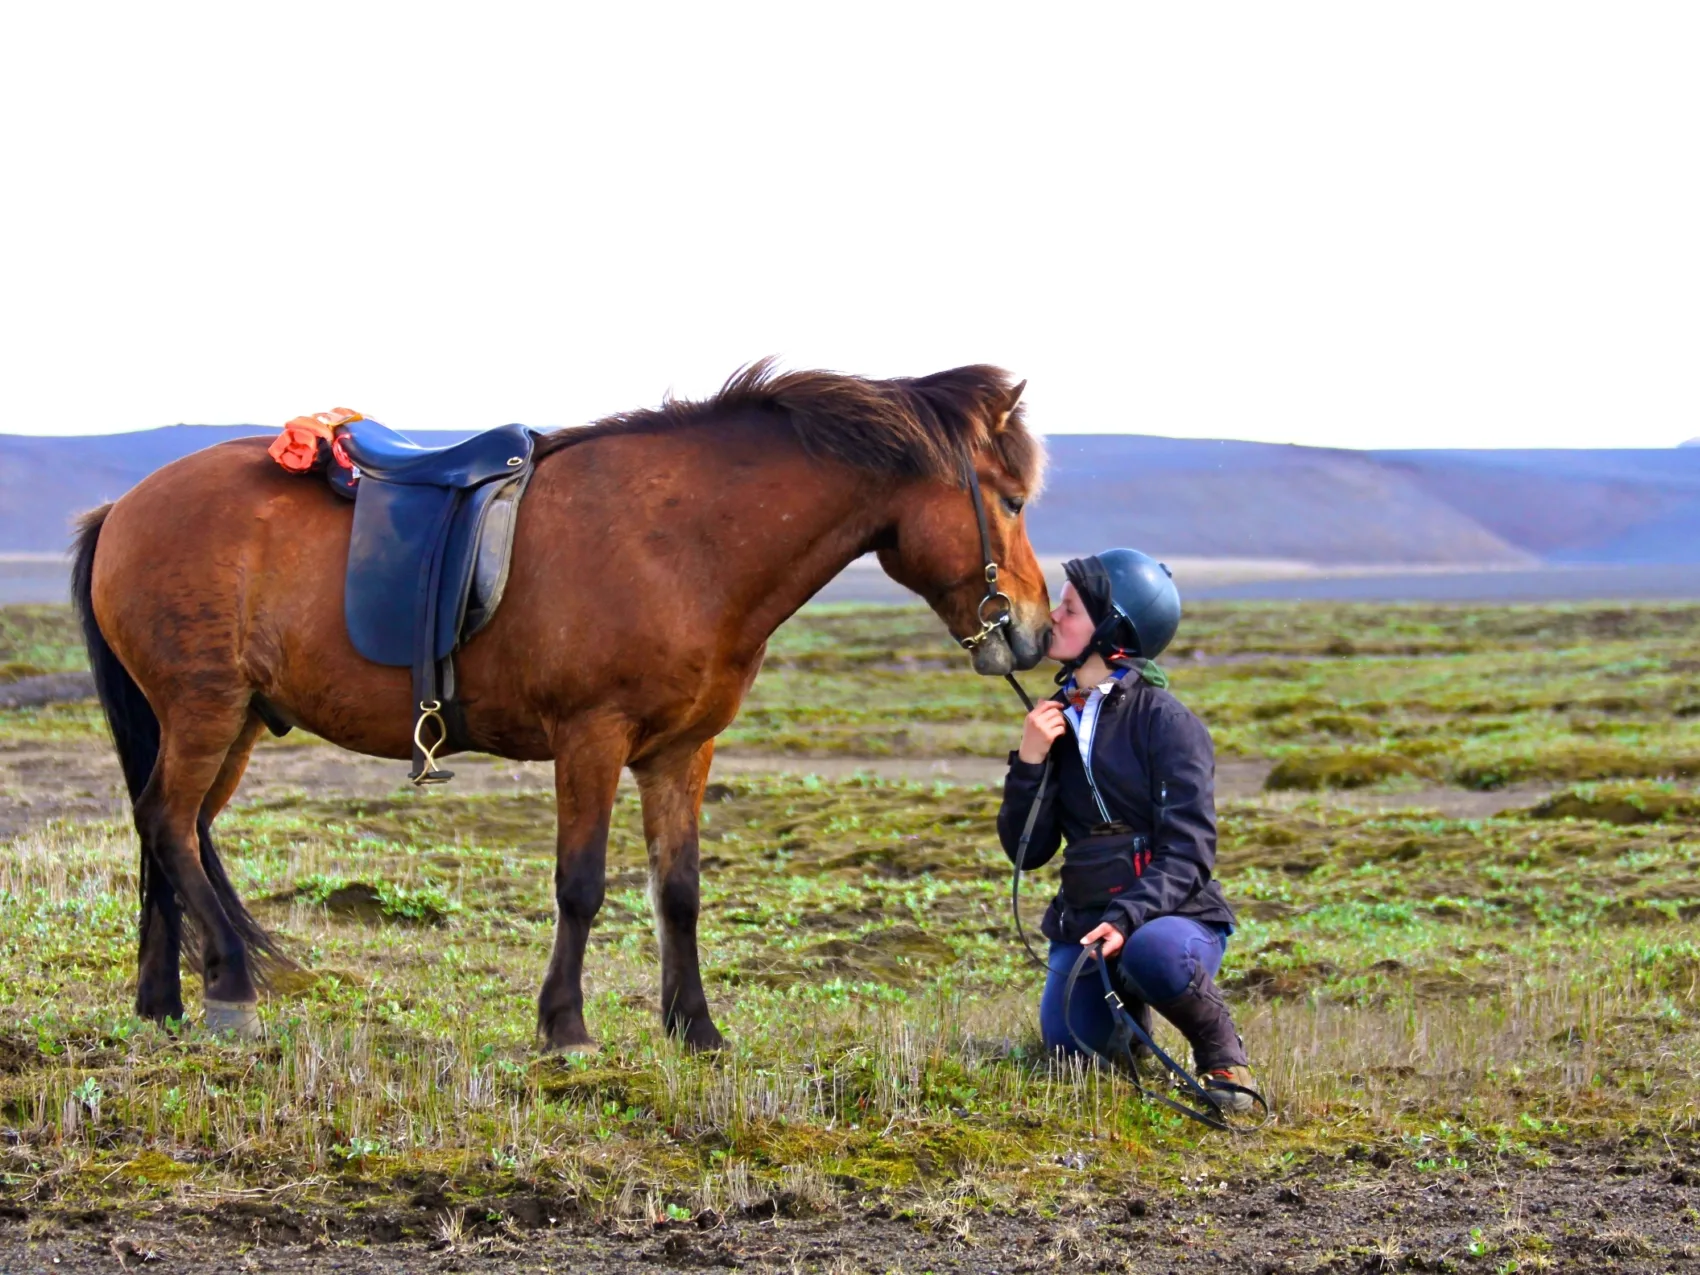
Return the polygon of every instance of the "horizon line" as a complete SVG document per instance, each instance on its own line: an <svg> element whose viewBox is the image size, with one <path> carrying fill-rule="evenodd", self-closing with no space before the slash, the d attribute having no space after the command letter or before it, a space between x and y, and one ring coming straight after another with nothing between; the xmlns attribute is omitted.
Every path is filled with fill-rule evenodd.
<svg viewBox="0 0 1700 1275"><path fill-rule="evenodd" d="M1145 438L1204 444L1227 443L1276 448L1297 448L1367 454L1386 452L1658 452L1700 448L1700 436L1661 446L1531 447L1527 446L1425 447L1382 446L1378 447L1357 447L1325 443L1285 442L1224 436L1173 435L1132 430L1048 431L1033 429L1041 438ZM248 429L261 433L283 427L250 422L179 422L102 432L38 433L0 431L0 439L68 439L120 438L172 429ZM476 434L480 429L434 427L400 431L413 434ZM541 432L586 427L594 421L571 426L551 425L537 427Z"/></svg>

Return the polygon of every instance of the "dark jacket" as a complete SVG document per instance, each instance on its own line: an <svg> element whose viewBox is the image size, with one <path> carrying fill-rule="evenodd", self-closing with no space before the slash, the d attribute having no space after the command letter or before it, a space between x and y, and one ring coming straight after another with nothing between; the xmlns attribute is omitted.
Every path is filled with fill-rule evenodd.
<svg viewBox="0 0 1700 1275"><path fill-rule="evenodd" d="M1120 679L1101 705L1093 740L1092 775L1111 816L1145 836L1152 855L1133 888L1115 900L1101 917L1070 916L1059 893L1046 912L1040 929L1051 941L1074 941L1104 919L1127 935L1149 919L1167 915L1188 916L1208 924L1233 925L1234 915L1213 875L1216 847L1213 745L1205 725L1169 692L1151 685L1134 670ZM1053 744L1051 776L1026 854L1028 871L1051 861L1060 846L1087 837L1100 820L1072 728ZM1025 763L1012 751L998 821L999 838L1012 863L1044 766ZM1160 827L1154 817L1158 795L1166 787L1167 801Z"/></svg>

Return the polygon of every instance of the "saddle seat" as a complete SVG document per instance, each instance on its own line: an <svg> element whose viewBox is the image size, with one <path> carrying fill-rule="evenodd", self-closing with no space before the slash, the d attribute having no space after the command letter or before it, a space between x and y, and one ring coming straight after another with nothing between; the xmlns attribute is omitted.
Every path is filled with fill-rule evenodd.
<svg viewBox="0 0 1700 1275"><path fill-rule="evenodd" d="M346 455L366 475L387 483L467 488L518 470L529 461L532 434L525 426L514 424L494 428L441 448L421 447L398 432L377 422L363 418L342 427L339 437Z"/></svg>
<svg viewBox="0 0 1700 1275"><path fill-rule="evenodd" d="M464 747L463 716L455 697L453 653L491 620L505 588L520 500L531 473L535 434L522 425L504 425L444 448L423 448L378 422L362 419L341 427L336 442L356 468L355 505L345 581L345 619L350 639L360 655L376 663L413 669L414 769L410 777L417 784L444 782L452 774L435 765L436 752Z"/></svg>

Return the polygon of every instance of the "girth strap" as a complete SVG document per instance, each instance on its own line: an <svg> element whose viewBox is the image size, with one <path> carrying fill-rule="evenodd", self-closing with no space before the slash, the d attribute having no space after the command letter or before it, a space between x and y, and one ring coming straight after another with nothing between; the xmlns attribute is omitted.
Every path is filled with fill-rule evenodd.
<svg viewBox="0 0 1700 1275"><path fill-rule="evenodd" d="M415 646L413 673L414 726L413 733L413 768L409 778L416 787L444 783L453 778L453 772L439 768L434 756L451 741L446 712L454 695L452 654L439 661L435 649L442 574L449 527L465 498L465 491L455 489L442 508L426 543L433 546L421 563L421 575L414 626Z"/></svg>

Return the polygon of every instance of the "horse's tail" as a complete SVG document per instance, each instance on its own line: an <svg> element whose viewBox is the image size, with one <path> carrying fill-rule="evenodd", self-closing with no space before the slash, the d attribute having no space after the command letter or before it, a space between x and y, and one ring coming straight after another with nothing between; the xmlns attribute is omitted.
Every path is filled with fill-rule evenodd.
<svg viewBox="0 0 1700 1275"><path fill-rule="evenodd" d="M79 518L73 554L71 589L96 690L117 750L132 804L139 798L151 775L158 756L160 736L158 719L140 688L122 664L100 630L92 607L92 577L93 561L101 529L112 507L109 503Z"/></svg>
<svg viewBox="0 0 1700 1275"><path fill-rule="evenodd" d="M139 799L154 770L160 747L160 722L142 691L107 642L99 627L92 606L92 568L99 536L112 505L103 505L79 518L73 552L71 591L98 696L117 751L132 805ZM216 850L205 815L197 819L197 837L202 867L225 913L250 951L276 965L290 965L272 936L251 917L231 883ZM150 900L156 891L171 891L146 838L142 838L138 882L144 928L148 924ZM199 945L188 946L191 963L199 967Z"/></svg>

